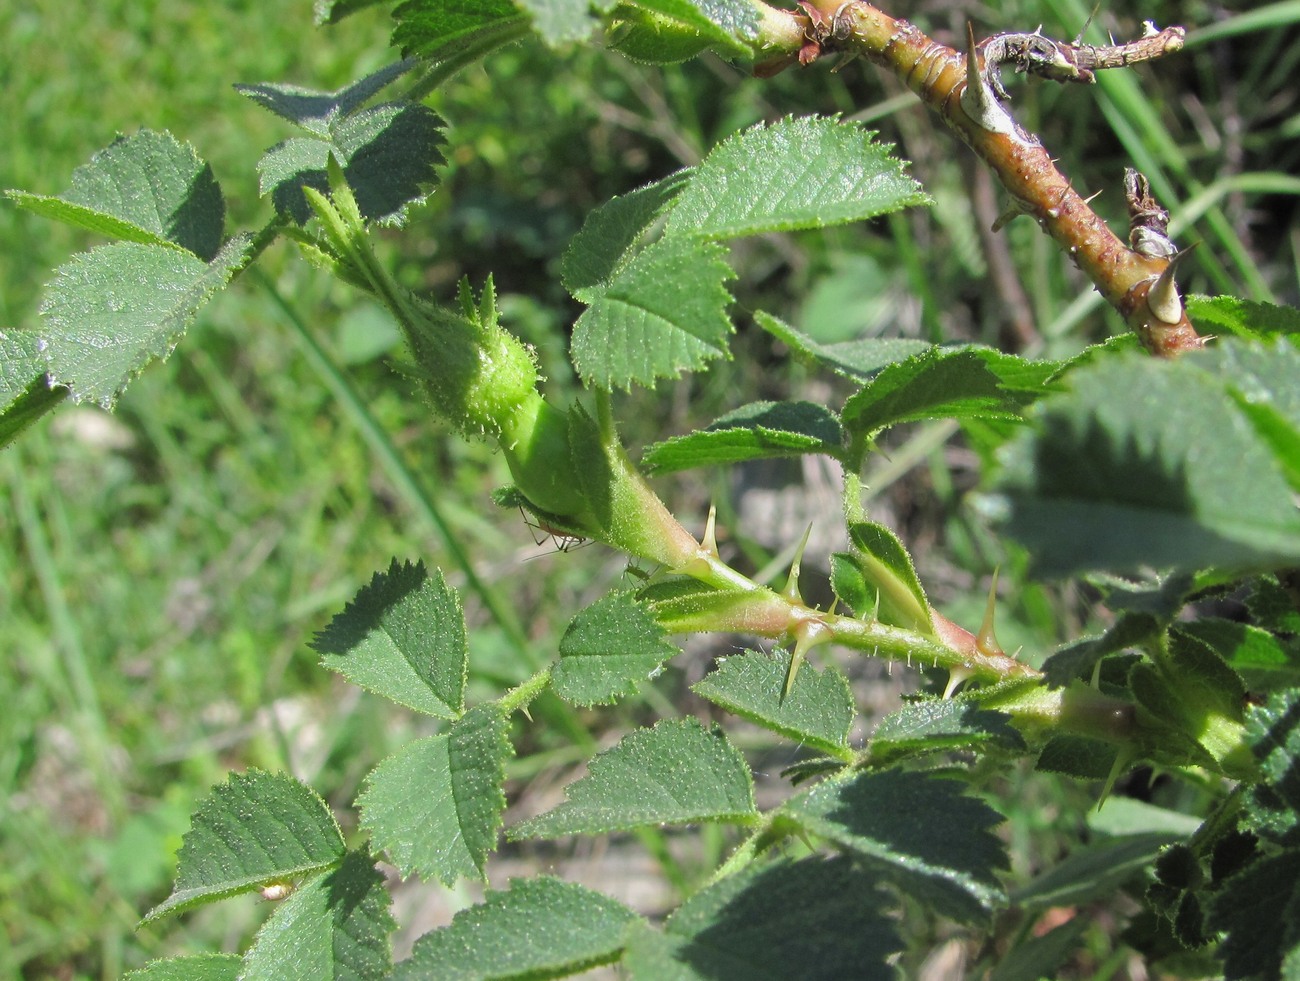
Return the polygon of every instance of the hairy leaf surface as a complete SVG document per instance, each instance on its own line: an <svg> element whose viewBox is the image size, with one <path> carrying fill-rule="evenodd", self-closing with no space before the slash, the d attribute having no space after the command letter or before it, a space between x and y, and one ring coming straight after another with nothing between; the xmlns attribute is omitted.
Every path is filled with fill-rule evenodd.
<svg viewBox="0 0 1300 981"><path fill-rule="evenodd" d="M398 964L394 977L399 981L434 978L444 981L485 981L509 978L558 978L618 959L628 926L638 920L635 914L617 901L584 887L546 876L515 880L508 891L489 891L483 903L458 912L449 926L429 933L417 940L410 959Z"/></svg>
<svg viewBox="0 0 1300 981"><path fill-rule="evenodd" d="M959 783L918 773L893 770L855 773L846 778L830 778L791 800L780 810L807 830L847 849L902 891L946 915L965 922L984 922L1004 898L995 874L1009 867L1004 847L989 829L1003 818L979 800L962 795Z"/></svg>
<svg viewBox="0 0 1300 981"><path fill-rule="evenodd" d="M394 559L386 573L378 573L311 643L325 666L340 672L352 682L406 706L440 718L453 719L462 714L467 673L467 640L463 613L458 595L446 583L437 569L430 578L423 564L399 563Z"/></svg>
<svg viewBox="0 0 1300 981"><path fill-rule="evenodd" d="M704 821L750 822L755 814L752 779L746 761L719 730L708 731L695 719L663 720L652 729L637 730L591 761L588 775L567 788L565 803L508 831L511 839L554 837L571 834L598 834L656 824L683 824Z"/></svg>
<svg viewBox="0 0 1300 981"><path fill-rule="evenodd" d="M171 895L147 914L145 922L170 913L274 882L286 881L338 865L344 854L344 844L338 825L325 802L310 788L288 776L252 770L245 774L233 774L202 801L192 817L192 828L185 836L179 853L176 879Z"/></svg>
<svg viewBox="0 0 1300 981"><path fill-rule="evenodd" d="M490 703L475 707L442 734L413 742L382 762L368 776L365 790L358 799L363 825L371 831L374 841L405 874L415 872L451 886L459 876L482 879L488 854L494 849L505 803L503 789L505 763L512 751L508 739L507 719Z"/></svg>
<svg viewBox="0 0 1300 981"><path fill-rule="evenodd" d="M351 851L337 868L314 876L281 902L259 931L245 955L240 981L321 981L325 979L375 979L387 977L392 965L389 935L397 927L389 911L390 900L382 875L367 853Z"/></svg>
<svg viewBox="0 0 1300 981"><path fill-rule="evenodd" d="M665 632L644 607L637 603L628 592L608 594L574 618L560 642L560 659L552 673L552 687L561 698L579 705L607 704L636 692L639 683L654 675L664 662L680 652L666 640Z"/></svg>
<svg viewBox="0 0 1300 981"><path fill-rule="evenodd" d="M725 465L755 459L778 458L809 454L837 456L841 450L842 434L837 417L822 405L809 402L756 402L739 408L719 418L703 430L648 446L641 462L653 474L703 466Z"/></svg>

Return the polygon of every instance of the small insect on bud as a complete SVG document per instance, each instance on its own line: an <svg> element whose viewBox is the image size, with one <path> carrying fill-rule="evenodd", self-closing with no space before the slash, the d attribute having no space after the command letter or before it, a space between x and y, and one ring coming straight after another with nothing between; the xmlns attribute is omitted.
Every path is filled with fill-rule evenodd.
<svg viewBox="0 0 1300 981"><path fill-rule="evenodd" d="M292 894L296 888L292 882L274 882L263 886L260 891L262 898L267 901L274 902L282 901Z"/></svg>

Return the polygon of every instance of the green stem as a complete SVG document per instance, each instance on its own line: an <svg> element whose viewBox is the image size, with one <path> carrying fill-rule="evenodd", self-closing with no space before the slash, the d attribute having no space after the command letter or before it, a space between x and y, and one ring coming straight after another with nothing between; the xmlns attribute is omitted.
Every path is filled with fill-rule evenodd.
<svg viewBox="0 0 1300 981"><path fill-rule="evenodd" d="M352 384L316 340L297 311L264 275L257 271L257 280L283 314L302 347L309 363L333 395L364 439L398 492L414 512L437 531L454 564L462 571L468 588L476 595L502 629L510 645L523 662L534 668L540 664L512 607L481 579L445 515L401 457L386 431L380 426Z"/></svg>
<svg viewBox="0 0 1300 981"><path fill-rule="evenodd" d="M537 672L531 677L502 696L498 701L499 706L505 714L512 714L517 711L524 709L536 698L541 694L550 683L553 665L548 664Z"/></svg>

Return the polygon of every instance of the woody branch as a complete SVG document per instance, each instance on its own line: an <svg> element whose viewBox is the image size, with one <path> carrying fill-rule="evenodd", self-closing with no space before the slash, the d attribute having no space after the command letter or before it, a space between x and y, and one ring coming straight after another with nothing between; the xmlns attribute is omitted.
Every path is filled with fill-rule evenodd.
<svg viewBox="0 0 1300 981"><path fill-rule="evenodd" d="M1172 276L1179 255L1164 233L1168 216L1152 199L1144 179L1134 172L1125 180L1132 225L1129 245L1118 238L1058 170L1041 142L1018 124L1009 111L999 72L1003 64L1056 81L1091 82L1095 71L1150 60L1181 47L1184 31L1177 27L1159 31L1149 26L1145 36L1127 44L1098 47L1054 41L1038 33L1001 34L976 45L972 32L966 55L932 39L909 22L894 18L865 2L834 0L800 0L800 11L786 12L800 27L798 51L786 50L755 67L758 74L771 74L796 61L806 65L828 50L863 55L904 81L991 168L1013 200L1013 213L1029 215L1066 251L1151 353L1169 357L1204 344L1187 317Z"/></svg>

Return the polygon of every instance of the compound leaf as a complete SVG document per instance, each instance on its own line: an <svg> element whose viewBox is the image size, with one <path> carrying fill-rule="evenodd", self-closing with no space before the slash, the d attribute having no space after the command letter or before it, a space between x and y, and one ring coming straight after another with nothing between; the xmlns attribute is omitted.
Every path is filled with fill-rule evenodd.
<svg viewBox="0 0 1300 981"><path fill-rule="evenodd" d="M338 865L345 851L339 827L327 805L312 789L288 776L252 770L244 774L233 774L202 801L193 816L191 829L184 837L178 857L178 869L172 894L147 914L143 922L275 882L286 881Z"/></svg>
<svg viewBox="0 0 1300 981"><path fill-rule="evenodd" d="M245 956L240 981L320 981L324 979L376 979L387 977L392 966L389 936L396 926L389 911L390 901L382 875L366 852L350 852L337 868L314 876L281 902L257 934Z"/></svg>
<svg viewBox="0 0 1300 981"><path fill-rule="evenodd" d="M857 772L846 778L832 777L791 800L780 811L808 831L847 849L905 893L941 913L963 922L985 922L1004 897L995 873L1008 867L1004 847L989 830L1003 818L981 801L964 795L956 782L919 773L894 770L879 772Z"/></svg>
<svg viewBox="0 0 1300 981"><path fill-rule="evenodd" d="M503 789L505 761L511 756L506 719L492 703L475 707L451 725L446 733L416 741L389 757L371 772L358 802L364 826L405 876L415 872L450 885L460 876L483 879L487 855L494 849L505 803Z"/></svg>
<svg viewBox="0 0 1300 981"><path fill-rule="evenodd" d="M311 643L325 666L341 673L352 682L410 708L444 719L455 719L463 712L467 665L466 627L459 598L436 569L431 578L422 563L399 563L394 559L386 573L378 573Z"/></svg>
<svg viewBox="0 0 1300 981"><path fill-rule="evenodd" d="M857 221L930 201L918 184L904 173L904 163L891 155L891 146L875 143L873 134L858 125L825 118L788 117L770 125L759 125L722 141L692 172L667 221L666 236L685 235L721 239L778 231L819 227Z"/></svg>
<svg viewBox="0 0 1300 981"><path fill-rule="evenodd" d="M610 593L574 617L560 643L560 659L552 673L552 686L559 696L574 704L585 706L610 702L636 692L638 682L655 675L662 664L680 652L666 638L665 632L629 592Z"/></svg>
<svg viewBox="0 0 1300 981"><path fill-rule="evenodd" d="M563 977L618 960L629 925L639 920L635 914L617 901L584 887L547 876L512 881L509 891L489 891L483 903L458 912L448 927L428 933L416 942L410 959L399 964L394 976L399 981L434 978L444 981L487 981L499 979Z"/></svg>
<svg viewBox="0 0 1300 981"><path fill-rule="evenodd" d="M544 814L513 827L508 834L511 839L556 837L569 834L598 834L653 825L719 821L749 823L755 816L752 777L744 759L719 730L709 731L694 719L664 720L651 729L637 730L591 761L588 775L567 788L566 801Z"/></svg>

